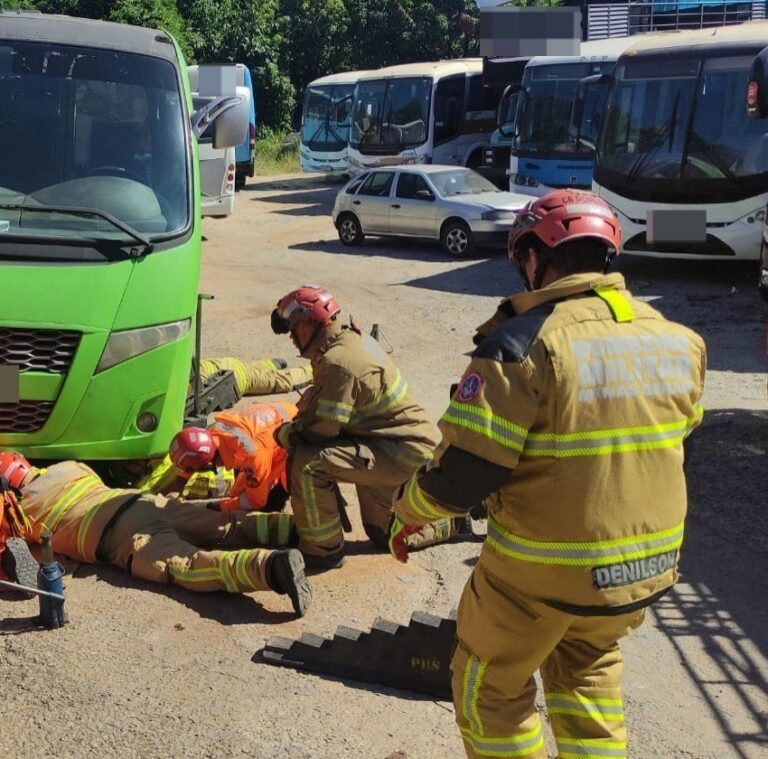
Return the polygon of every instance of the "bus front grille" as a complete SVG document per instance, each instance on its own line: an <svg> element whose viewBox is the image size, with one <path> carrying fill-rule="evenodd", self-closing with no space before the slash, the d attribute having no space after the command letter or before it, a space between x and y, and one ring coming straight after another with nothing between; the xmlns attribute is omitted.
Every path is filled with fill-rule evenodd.
<svg viewBox="0 0 768 759"><path fill-rule="evenodd" d="M45 424L54 406L54 402L44 401L23 401L18 403L0 404L0 433L31 433L39 431Z"/></svg>
<svg viewBox="0 0 768 759"><path fill-rule="evenodd" d="M67 374L80 338L80 333L73 331L17 328L8 328L0 327L0 364L14 364L19 366L21 372L28 371L62 374Z"/></svg>

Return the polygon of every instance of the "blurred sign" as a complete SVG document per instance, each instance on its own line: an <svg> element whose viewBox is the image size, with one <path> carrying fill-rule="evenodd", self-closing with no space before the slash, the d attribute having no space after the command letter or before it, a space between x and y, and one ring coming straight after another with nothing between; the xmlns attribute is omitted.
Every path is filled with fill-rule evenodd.
<svg viewBox="0 0 768 759"><path fill-rule="evenodd" d="M581 9L573 7L526 8L513 7L480 9L479 35L480 39L480 54L484 57L530 57L542 55L557 56L579 56L582 37Z"/></svg>

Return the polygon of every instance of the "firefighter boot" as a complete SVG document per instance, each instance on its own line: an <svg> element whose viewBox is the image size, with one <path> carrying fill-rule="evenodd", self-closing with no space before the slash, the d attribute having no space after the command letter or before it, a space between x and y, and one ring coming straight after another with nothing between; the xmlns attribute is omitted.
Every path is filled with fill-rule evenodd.
<svg viewBox="0 0 768 759"><path fill-rule="evenodd" d="M4 572L12 581L29 588L37 588L37 577L39 565L32 555L26 542L19 538L7 538L5 549L2 553L2 567ZM34 598L33 593L20 592L26 598Z"/></svg>
<svg viewBox="0 0 768 759"><path fill-rule="evenodd" d="M277 551L271 556L267 571L268 583L275 592L281 595L289 595L295 612L300 616L305 615L312 601L312 589L306 577L304 560L299 550L292 549L283 551Z"/></svg>

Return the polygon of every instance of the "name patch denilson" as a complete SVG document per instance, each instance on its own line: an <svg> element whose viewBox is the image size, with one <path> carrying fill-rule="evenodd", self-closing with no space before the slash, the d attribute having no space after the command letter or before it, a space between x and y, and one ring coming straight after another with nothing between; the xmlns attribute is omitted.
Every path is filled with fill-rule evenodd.
<svg viewBox="0 0 768 759"><path fill-rule="evenodd" d="M676 566L677 551L673 550L656 556L625 562L592 568L593 585L597 589L603 589L628 585L663 574Z"/></svg>

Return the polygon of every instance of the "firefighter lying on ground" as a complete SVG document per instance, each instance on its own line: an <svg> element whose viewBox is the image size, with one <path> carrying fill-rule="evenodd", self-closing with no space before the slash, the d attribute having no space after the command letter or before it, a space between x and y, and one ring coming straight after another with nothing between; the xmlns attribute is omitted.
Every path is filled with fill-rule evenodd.
<svg viewBox="0 0 768 759"><path fill-rule="evenodd" d="M233 372L240 397L288 393L305 387L313 381L311 363L295 368L286 368L287 362L281 358L265 359L247 362L231 357L200 360L200 377L204 380L221 370L229 370Z"/></svg>
<svg viewBox="0 0 768 759"><path fill-rule="evenodd" d="M305 575L303 558L298 550L269 550L253 547L265 543L286 546L296 543L289 515L253 512L223 512L206 508L206 504L175 501L140 491L108 488L89 467L74 461L57 463L44 470L35 468L19 454L1 454L0 473L19 494L22 506L33 527L52 531L54 551L75 560L88 563L107 563L126 570L134 577L157 583L172 583L196 592L225 591L235 593L270 590L290 597L295 612L303 616L311 603L312 592Z"/></svg>
<svg viewBox="0 0 768 759"><path fill-rule="evenodd" d="M188 478L208 469L214 477L222 470L234 473L234 481L227 498L220 502L220 510L227 511L237 509L274 511L282 509L287 499L286 466L287 453L275 442L274 433L279 426L295 417L298 408L286 402L276 401L271 403L262 403L216 414L213 422L207 429L192 427L183 429L172 439L169 456L172 468L171 477Z"/></svg>
<svg viewBox="0 0 768 759"><path fill-rule="evenodd" d="M30 552L27 542L39 542L40 530L36 530L20 505L6 478L0 476L0 579L6 579L28 587L37 588L38 564ZM4 463L12 454L0 453L0 472Z"/></svg>
<svg viewBox="0 0 768 759"><path fill-rule="evenodd" d="M608 205L590 192L556 191L531 202L512 227L509 251L529 292L513 295L487 326L441 421L443 437L432 466L418 471L399 493L390 530L391 551L399 560L408 560L403 543L410 532L436 518L460 516L480 500L489 508L487 540L461 600L457 622L458 644L452 663L455 714L469 757L516 756L547 759L542 728L535 704L535 671L540 668L550 720L561 757L625 757L627 740L621 689L622 658L618 640L643 622L645 609L674 585L687 505L682 441L701 420L701 397L706 364L705 345L696 333L663 317L649 305L632 298L620 274L604 274L621 244L619 223Z"/></svg>
<svg viewBox="0 0 768 759"><path fill-rule="evenodd" d="M404 379L375 339L363 333L354 321L343 325L338 317L341 309L328 290L306 285L281 298L272 314L272 329L278 334L289 333L301 356L310 359L315 383L299 400L297 417L279 427L275 438L289 453L287 468L291 503L299 537L299 547L309 568L323 570L343 565L344 543L340 512L338 482L355 484L364 528L371 542L382 550L387 550L387 531L395 491L417 468L430 459L437 436L422 407L415 402ZM410 537L409 548L422 547L454 538L467 524L466 520L445 519Z"/></svg>

